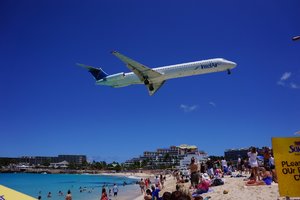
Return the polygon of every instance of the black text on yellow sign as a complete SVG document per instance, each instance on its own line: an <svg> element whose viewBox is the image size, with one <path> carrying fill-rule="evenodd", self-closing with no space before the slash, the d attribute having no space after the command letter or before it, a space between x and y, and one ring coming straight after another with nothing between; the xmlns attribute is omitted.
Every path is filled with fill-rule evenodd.
<svg viewBox="0 0 300 200"><path fill-rule="evenodd" d="M280 196L300 197L300 141L300 137L295 137L293 138L272 138L272 142L275 162L275 168L277 173L278 179L278 183Z"/></svg>

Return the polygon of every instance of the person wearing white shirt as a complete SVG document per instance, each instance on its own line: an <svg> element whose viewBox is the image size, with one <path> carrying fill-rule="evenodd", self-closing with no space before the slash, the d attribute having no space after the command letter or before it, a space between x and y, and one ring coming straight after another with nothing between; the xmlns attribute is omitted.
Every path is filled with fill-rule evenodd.
<svg viewBox="0 0 300 200"><path fill-rule="evenodd" d="M248 151L249 163L251 167L251 174L252 172L255 178L256 181L257 179L260 180L260 178L258 174L258 167L257 156L258 154L255 147L253 147L249 150L251 151L249 153Z"/></svg>

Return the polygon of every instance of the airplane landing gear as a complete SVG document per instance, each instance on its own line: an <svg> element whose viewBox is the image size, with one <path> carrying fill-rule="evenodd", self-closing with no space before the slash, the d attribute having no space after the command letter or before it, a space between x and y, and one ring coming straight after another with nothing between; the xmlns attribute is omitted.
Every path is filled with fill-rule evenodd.
<svg viewBox="0 0 300 200"><path fill-rule="evenodd" d="M154 90L153 84L150 84L149 86L149 90L152 91Z"/></svg>
<svg viewBox="0 0 300 200"><path fill-rule="evenodd" d="M227 74L230 75L231 73L230 69L227 69Z"/></svg>

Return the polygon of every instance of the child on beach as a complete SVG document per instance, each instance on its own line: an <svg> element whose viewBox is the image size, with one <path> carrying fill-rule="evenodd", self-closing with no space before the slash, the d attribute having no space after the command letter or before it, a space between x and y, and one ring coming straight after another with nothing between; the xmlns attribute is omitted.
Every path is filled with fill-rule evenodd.
<svg viewBox="0 0 300 200"><path fill-rule="evenodd" d="M111 188L109 186L109 196L113 196L111 194Z"/></svg>
<svg viewBox="0 0 300 200"><path fill-rule="evenodd" d="M104 188L102 188L102 192L101 199L99 200L109 200L107 196L106 189Z"/></svg>

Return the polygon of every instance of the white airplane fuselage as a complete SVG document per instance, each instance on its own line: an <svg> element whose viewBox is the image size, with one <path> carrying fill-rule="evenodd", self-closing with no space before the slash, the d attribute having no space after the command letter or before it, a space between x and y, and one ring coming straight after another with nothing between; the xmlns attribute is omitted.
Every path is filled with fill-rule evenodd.
<svg viewBox="0 0 300 200"><path fill-rule="evenodd" d="M227 71L230 72L230 69L236 67L236 63L227 60L222 58L217 58L213 59L205 60L172 65L153 68L151 69L163 75L153 79L152 78L152 83L159 82L170 79L183 77L188 76L203 74L215 72ZM122 72L116 74L110 75L102 79L96 81L96 84L109 86L116 87L122 87L134 84L144 84L135 73L131 72L127 73Z"/></svg>

